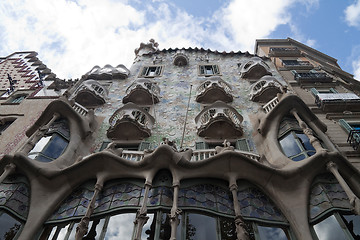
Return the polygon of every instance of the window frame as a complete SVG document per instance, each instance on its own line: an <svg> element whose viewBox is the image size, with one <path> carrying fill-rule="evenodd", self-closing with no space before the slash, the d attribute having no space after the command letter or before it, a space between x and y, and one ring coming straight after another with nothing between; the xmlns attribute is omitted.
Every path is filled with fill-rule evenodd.
<svg viewBox="0 0 360 240"><path fill-rule="evenodd" d="M2 135L6 130L7 129L15 122L16 118L4 118L0 119L0 135Z"/></svg>
<svg viewBox="0 0 360 240"><path fill-rule="evenodd" d="M198 75L201 76L217 76L221 75L221 73L220 68L218 64L199 64L198 67ZM210 67L212 72L213 73L207 73L206 67ZM201 69L203 68L204 70Z"/></svg>
<svg viewBox="0 0 360 240"><path fill-rule="evenodd" d="M151 65L147 66L144 66L142 67L140 72L139 77L150 78L161 77L163 73L164 67L163 65ZM151 75L151 72L154 72L154 75ZM154 69L154 71L151 71L151 69Z"/></svg>

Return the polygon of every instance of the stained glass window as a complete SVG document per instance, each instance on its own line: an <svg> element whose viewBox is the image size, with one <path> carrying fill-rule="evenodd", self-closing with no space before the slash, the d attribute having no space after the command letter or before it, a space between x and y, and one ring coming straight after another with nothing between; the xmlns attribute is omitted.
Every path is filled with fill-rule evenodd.
<svg viewBox="0 0 360 240"><path fill-rule="evenodd" d="M29 208L30 191L29 184L27 180L24 176L16 175L11 175L4 180L0 185L0 208L4 208L10 211L23 220L26 220L28 214Z"/></svg>

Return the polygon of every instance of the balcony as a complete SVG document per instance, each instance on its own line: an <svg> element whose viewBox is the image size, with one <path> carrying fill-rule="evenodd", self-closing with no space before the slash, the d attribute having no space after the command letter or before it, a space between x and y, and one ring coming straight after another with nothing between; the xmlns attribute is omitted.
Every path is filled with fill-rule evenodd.
<svg viewBox="0 0 360 240"><path fill-rule="evenodd" d="M83 82L82 82L80 86L76 89L71 98L73 99L80 104L86 107L90 107L99 106L105 103L108 95L108 90L96 81L94 80L87 80Z"/></svg>
<svg viewBox="0 0 360 240"><path fill-rule="evenodd" d="M272 75L270 72L270 68L265 61L258 57L252 57L249 61L242 65L240 72L242 78L258 79L264 76L265 75Z"/></svg>
<svg viewBox="0 0 360 240"><path fill-rule="evenodd" d="M202 103L213 103L218 100L225 102L231 102L233 101L232 90L231 86L219 77L218 76L214 76L212 77L208 77L197 89L197 94L196 101Z"/></svg>
<svg viewBox="0 0 360 240"><path fill-rule="evenodd" d="M116 111L109 119L110 127L107 132L107 138L114 140L140 140L151 136L151 130L156 120L147 112L142 108L131 102L126 104L121 108Z"/></svg>
<svg viewBox="0 0 360 240"><path fill-rule="evenodd" d="M195 120L197 126L198 134L201 137L215 139L232 139L240 137L243 133L241 124L243 117L232 107L221 101L216 101L216 102L202 110L196 117Z"/></svg>
<svg viewBox="0 0 360 240"><path fill-rule="evenodd" d="M216 155L216 150L214 149L204 149L200 150L194 150L190 161L199 161L207 159ZM259 161L260 157L259 155L251 152L248 152L234 149L236 150L233 151L241 154L255 161Z"/></svg>
<svg viewBox="0 0 360 240"><path fill-rule="evenodd" d="M324 82L332 82L333 79L325 73L305 72L307 73L297 73L294 75L294 79L300 83L305 83Z"/></svg>
<svg viewBox="0 0 360 240"><path fill-rule="evenodd" d="M315 102L319 108L323 110L324 111L334 112L353 111L360 111L360 97L353 93L318 93L316 96Z"/></svg>
<svg viewBox="0 0 360 240"><path fill-rule="evenodd" d="M123 99L123 103L127 103L130 102L134 103L138 105L147 105L157 103L159 102L160 90L160 88L154 83L149 79L138 79L128 87L126 91L126 95Z"/></svg>
<svg viewBox="0 0 360 240"><path fill-rule="evenodd" d="M288 69L299 70L310 70L314 68L314 66L308 61L289 60L288 60L282 60L283 66Z"/></svg>
<svg viewBox="0 0 360 240"><path fill-rule="evenodd" d="M267 103L268 102L272 99L277 96L277 94L282 92L283 90L282 89L283 87L274 77L270 76L263 76L262 78L252 85L250 92L250 99L255 102Z"/></svg>
<svg viewBox="0 0 360 240"><path fill-rule="evenodd" d="M271 47L269 51L269 56L272 57L279 57L296 56L301 56L301 52L298 48L294 47Z"/></svg>
<svg viewBox="0 0 360 240"><path fill-rule="evenodd" d="M360 130L356 130L354 129L350 131L348 137L347 142L352 146L354 150L358 150L359 149L360 141Z"/></svg>
<svg viewBox="0 0 360 240"><path fill-rule="evenodd" d="M87 79L105 80L118 79L124 79L128 77L130 73L130 72L124 65L120 64L116 67L112 67L112 66L108 64L101 68L98 66L93 67L86 75L88 75Z"/></svg>

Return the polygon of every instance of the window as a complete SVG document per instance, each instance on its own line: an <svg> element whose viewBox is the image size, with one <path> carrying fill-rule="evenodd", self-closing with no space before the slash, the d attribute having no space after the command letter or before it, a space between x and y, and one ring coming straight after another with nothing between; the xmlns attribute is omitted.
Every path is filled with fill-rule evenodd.
<svg viewBox="0 0 360 240"><path fill-rule="evenodd" d="M0 119L0 135L16 120L14 119L10 118L12 119Z"/></svg>
<svg viewBox="0 0 360 240"><path fill-rule="evenodd" d="M340 118L339 123L342 127L348 134L347 142L349 142L352 147L356 150L357 150L360 144L360 122L358 121L354 122L350 122Z"/></svg>
<svg viewBox="0 0 360 240"><path fill-rule="evenodd" d="M141 70L141 75L139 76L144 77L152 77L161 76L163 68L162 66L146 66L148 67L143 67L142 72Z"/></svg>
<svg viewBox="0 0 360 240"><path fill-rule="evenodd" d="M313 95L316 96L320 93L322 94L323 92L324 94L331 93L339 93L333 88L320 88L322 89L316 88L311 88L310 90Z"/></svg>
<svg viewBox="0 0 360 240"><path fill-rule="evenodd" d="M26 95L17 95L15 96L11 99L11 103L19 103L23 101L26 97Z"/></svg>
<svg viewBox="0 0 360 240"><path fill-rule="evenodd" d="M199 75L209 76L216 75L220 75L220 73L218 65L199 65Z"/></svg>
<svg viewBox="0 0 360 240"><path fill-rule="evenodd" d="M2 210L0 210L0 239L6 239L4 240L10 239L16 239L17 236L20 231L22 224L22 223L13 217Z"/></svg>
<svg viewBox="0 0 360 240"><path fill-rule="evenodd" d="M350 239L356 239L354 240L360 239L360 216L356 215L344 215L336 212L332 215L331 215L320 222L314 225L313 226L314 233L317 237L317 239L322 240L327 240Z"/></svg>
<svg viewBox="0 0 360 240"><path fill-rule="evenodd" d="M52 124L46 134L35 144L34 148L30 151L28 155L30 159L35 159L42 162L50 162L58 158L65 150L69 143L70 139L70 133L68 124L67 120L63 119L58 119Z"/></svg>
<svg viewBox="0 0 360 240"><path fill-rule="evenodd" d="M288 157L294 161L299 161L311 156L315 154L316 152L309 139L303 132L298 123L296 119L292 117L287 117L280 123L279 132L279 142L283 152Z"/></svg>

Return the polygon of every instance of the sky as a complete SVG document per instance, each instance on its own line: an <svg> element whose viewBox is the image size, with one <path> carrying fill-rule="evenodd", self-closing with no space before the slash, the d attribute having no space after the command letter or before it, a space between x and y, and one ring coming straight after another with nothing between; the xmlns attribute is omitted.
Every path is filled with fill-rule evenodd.
<svg viewBox="0 0 360 240"><path fill-rule="evenodd" d="M277 39L290 37L337 59L343 70L355 75L355 78L360 80L360 0L166 0L23 0L0 0L0 56L5 57L16 51L36 51L40 60L45 64L60 78L79 78L97 65L103 67L106 63L115 66L122 63L129 69L135 57L134 50L142 43L154 39L159 42L159 49L196 47L222 51L238 51L254 53L255 39L273 38Z"/></svg>

